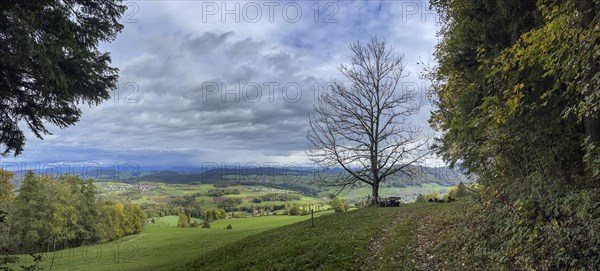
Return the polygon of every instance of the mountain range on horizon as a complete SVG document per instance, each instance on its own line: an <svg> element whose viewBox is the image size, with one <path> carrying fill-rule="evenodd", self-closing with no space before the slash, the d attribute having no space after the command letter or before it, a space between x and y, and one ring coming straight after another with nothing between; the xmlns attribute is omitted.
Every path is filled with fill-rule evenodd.
<svg viewBox="0 0 600 271"><path fill-rule="evenodd" d="M248 184L259 181L263 182L272 181L287 182L300 180L306 183L311 181L311 176L318 174L336 174L343 171L338 168L324 170L316 167L256 167L226 166L207 168L187 167L183 166L179 167L156 168L146 167L142 170L138 167L100 167L96 166L80 167L72 167L67 170L55 167L31 170L38 175L50 175L54 176L66 174L78 175L85 179L91 178L97 181L108 181L130 183L144 181L180 184L195 183L214 183L221 182L244 183ZM456 185L461 182L468 183L476 181L476 177L468 176L463 170L443 167L411 166L410 170L413 176L400 173L390 176L386 183L387 185L398 186L405 184L436 183L448 186ZM12 182L19 188L24 176L31 169L11 171L15 174Z"/></svg>

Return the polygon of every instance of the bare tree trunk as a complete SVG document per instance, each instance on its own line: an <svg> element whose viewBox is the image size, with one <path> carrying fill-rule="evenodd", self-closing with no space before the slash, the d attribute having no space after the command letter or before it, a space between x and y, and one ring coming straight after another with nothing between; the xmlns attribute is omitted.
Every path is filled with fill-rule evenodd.
<svg viewBox="0 0 600 271"><path fill-rule="evenodd" d="M372 203L371 205L376 207L379 206L379 195L378 193L380 181L379 174L379 170L377 167L377 156L375 155L376 151L373 151L371 155L371 173L373 177L372 180Z"/></svg>
<svg viewBox="0 0 600 271"><path fill-rule="evenodd" d="M378 182L374 182L372 186L372 199L371 204L374 206L379 206L379 182L377 181Z"/></svg>

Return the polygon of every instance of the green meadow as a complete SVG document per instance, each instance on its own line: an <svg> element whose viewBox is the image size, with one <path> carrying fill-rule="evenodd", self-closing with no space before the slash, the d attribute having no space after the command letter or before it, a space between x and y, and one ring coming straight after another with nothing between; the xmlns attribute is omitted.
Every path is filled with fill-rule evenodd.
<svg viewBox="0 0 600 271"><path fill-rule="evenodd" d="M255 234L276 228L310 219L309 215L304 216L269 216L218 220L211 223L211 228L176 228L177 220L172 217L163 217L155 224L146 225L141 234L126 237L110 243L60 250L54 253L42 253L43 260L41 267L45 270L85 270L89 271L100 270L169 270L188 261L200 258L208 252ZM21 261L17 265L26 265L31 263L31 256L21 256ZM330 211L315 213L315 217L333 213ZM227 225L233 225L231 230L226 229Z"/></svg>
<svg viewBox="0 0 600 271"><path fill-rule="evenodd" d="M432 255L440 253L431 241L436 238L436 234L443 230L445 226L453 224L456 214L464 211L466 200L452 203L420 203L404 204L399 207L387 208L362 208L349 212L332 214L315 219L314 227L309 220L284 226L268 231L249 236L239 241L230 243L201 255L182 265L173 267L174 270L330 270L432 270L431 265L436 262Z"/></svg>
<svg viewBox="0 0 600 271"><path fill-rule="evenodd" d="M309 216L266 216L250 218L223 219L211 223L211 228L178 228L172 225L173 217L163 217L155 224L146 226L142 233L109 243L63 250L43 254L42 270L85 270L94 271L117 270L121 271L174 270L427 270L439 260L431 256L441 254L445 249L431 245L436 237L462 213L469 201L463 201L442 204L434 203L414 203L392 208L362 208L343 213L334 213L330 211L315 213L314 226ZM30 256L22 256L23 264L30 264ZM230 224L233 229L225 229Z"/></svg>

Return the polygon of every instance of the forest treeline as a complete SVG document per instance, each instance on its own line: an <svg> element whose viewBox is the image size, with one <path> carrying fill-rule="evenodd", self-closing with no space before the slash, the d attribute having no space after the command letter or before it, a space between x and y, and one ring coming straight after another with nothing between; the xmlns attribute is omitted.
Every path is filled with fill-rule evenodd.
<svg viewBox="0 0 600 271"><path fill-rule="evenodd" d="M96 191L92 180L82 180L79 176L66 175L55 178L48 176L39 176L31 172L27 172L17 195L13 194L10 182L13 173L0 170L0 182L4 188L0 194L0 203L5 211L3 222L0 226L0 250L13 253L25 252L32 253L106 242L118 239L124 236L141 232L144 222L144 214L139 206L117 201L98 201L96 197Z"/></svg>
<svg viewBox="0 0 600 271"><path fill-rule="evenodd" d="M432 93L434 108L430 122L443 135L436 143L436 150L447 162L456 163L479 178L480 198L469 214L458 221L460 232L447 231L444 247L449 254L445 269L467 269L515 270L596 270L600 265L600 183L600 28L600 2L596 0L537 1L453 0L432 0L431 4L438 12L441 25L435 56L438 63L425 74L433 82Z"/></svg>

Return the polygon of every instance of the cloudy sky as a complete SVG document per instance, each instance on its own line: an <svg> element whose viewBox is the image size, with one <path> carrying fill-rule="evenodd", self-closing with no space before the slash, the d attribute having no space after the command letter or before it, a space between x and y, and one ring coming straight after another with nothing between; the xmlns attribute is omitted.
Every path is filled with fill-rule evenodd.
<svg viewBox="0 0 600 271"><path fill-rule="evenodd" d="M367 41L371 35L386 39L405 60L407 76L404 86L426 90L428 83L419 79L423 61L433 63L432 55L436 41L436 17L425 1L341 1L251 2L230 1L128 1L129 9L122 20L125 27L114 42L101 45L101 49L111 53L114 65L120 69L119 89L113 92L113 98L97 107L83 108L84 113L79 123L63 130L51 126L52 135L40 141L30 134L22 156L1 158L4 164L62 163L134 164L157 167L190 166L199 167L207 163L281 163L309 164L304 151L307 145L304 133L307 115L312 108L316 91L323 88L330 79L341 77L336 67L348 61L348 43L355 41ZM425 106L414 122L426 126L430 108Z"/></svg>

